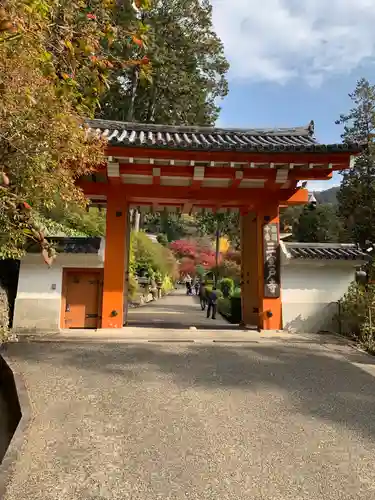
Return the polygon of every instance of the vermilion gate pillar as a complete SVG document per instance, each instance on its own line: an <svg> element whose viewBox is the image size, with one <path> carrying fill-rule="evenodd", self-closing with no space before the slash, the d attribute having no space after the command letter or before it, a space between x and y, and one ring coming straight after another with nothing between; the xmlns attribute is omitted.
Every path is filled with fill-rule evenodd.
<svg viewBox="0 0 375 500"><path fill-rule="evenodd" d="M255 213L250 213L241 217L241 267L242 309L242 321L245 326L255 326L259 329L273 330L282 329L282 313L281 290L279 232L278 203L273 203L260 209Z"/></svg>
<svg viewBox="0 0 375 500"><path fill-rule="evenodd" d="M124 321L124 300L126 300L126 295L124 291L127 287L126 283L127 277L125 273L125 268L127 265L127 241L128 205L124 196L124 192L119 185L118 187L112 187L107 201L106 236L104 266L103 296L102 305L102 328L122 328Z"/></svg>

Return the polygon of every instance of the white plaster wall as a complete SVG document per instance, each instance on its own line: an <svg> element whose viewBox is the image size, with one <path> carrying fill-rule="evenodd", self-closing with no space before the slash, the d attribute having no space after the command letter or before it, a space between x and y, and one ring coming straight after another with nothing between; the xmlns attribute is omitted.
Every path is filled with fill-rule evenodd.
<svg viewBox="0 0 375 500"><path fill-rule="evenodd" d="M347 261L295 261L291 260L288 264L282 265L282 293L283 315L283 328L299 332L313 333L324 330L331 331L337 331L336 321L334 317L337 312L337 301L343 297L354 278L356 265L357 267L359 262Z"/></svg>
<svg viewBox="0 0 375 500"><path fill-rule="evenodd" d="M54 331L58 331L60 323L60 314L63 268L99 268L103 267L103 257L101 252L98 254L59 254L50 269L44 262L41 255L28 254L21 261L17 294L15 305L13 324L13 328L17 331L31 331L35 330Z"/></svg>

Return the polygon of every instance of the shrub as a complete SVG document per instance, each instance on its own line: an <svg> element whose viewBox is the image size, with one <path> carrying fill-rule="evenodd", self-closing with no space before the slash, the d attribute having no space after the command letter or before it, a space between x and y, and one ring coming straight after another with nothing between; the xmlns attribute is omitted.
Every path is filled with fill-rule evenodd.
<svg viewBox="0 0 375 500"><path fill-rule="evenodd" d="M234 261L230 260L226 258L218 267L218 275L224 278L230 278L237 283L239 283L241 274L241 266L239 265Z"/></svg>
<svg viewBox="0 0 375 500"><path fill-rule="evenodd" d="M129 273L128 290L128 296L131 300L135 299L138 288L138 284L135 278L135 276L131 273Z"/></svg>
<svg viewBox="0 0 375 500"><path fill-rule="evenodd" d="M131 240L129 264L130 270L135 273L145 270L150 277L155 276L157 273L163 277L167 275L174 279L177 275L177 263L171 251L160 244L151 240L146 233L141 231L137 232L133 232L131 236Z"/></svg>
<svg viewBox="0 0 375 500"><path fill-rule="evenodd" d="M219 284L221 292L223 293L224 297L228 297L231 296L234 290L234 281L230 278L223 278L220 282Z"/></svg>
<svg viewBox="0 0 375 500"><path fill-rule="evenodd" d="M168 245L168 239L166 235L162 233L158 235L157 236L157 242L161 244L162 246L167 247Z"/></svg>
<svg viewBox="0 0 375 500"><path fill-rule="evenodd" d="M223 297L218 300L218 312L228 319L230 318L231 314L231 303L230 298L226 297Z"/></svg>
<svg viewBox="0 0 375 500"><path fill-rule="evenodd" d="M218 300L218 309L219 313L227 319L230 323L235 324L240 324L242 316L241 305L241 301L239 297L223 297Z"/></svg>
<svg viewBox="0 0 375 500"><path fill-rule="evenodd" d="M163 280L162 289L162 293L165 294L169 293L170 291L174 289L174 284L172 280L169 276L165 276Z"/></svg>
<svg viewBox="0 0 375 500"><path fill-rule="evenodd" d="M367 290L362 286L356 283L352 283L340 303L340 311L338 319L340 323L342 333L360 342L364 348L371 352L375 352L375 336L374 332L375 320L375 310L373 306L375 299L375 285L369 285ZM372 315L372 324L370 325L369 311L370 307Z"/></svg>

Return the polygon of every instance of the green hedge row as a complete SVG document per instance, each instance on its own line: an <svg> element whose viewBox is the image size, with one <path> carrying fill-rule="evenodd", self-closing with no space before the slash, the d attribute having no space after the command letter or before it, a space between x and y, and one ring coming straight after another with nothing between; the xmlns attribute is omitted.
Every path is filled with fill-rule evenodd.
<svg viewBox="0 0 375 500"><path fill-rule="evenodd" d="M219 313L227 319L230 323L235 324L239 324L242 319L241 300L241 296L233 296L231 297L223 297L219 298L218 303L218 309Z"/></svg>

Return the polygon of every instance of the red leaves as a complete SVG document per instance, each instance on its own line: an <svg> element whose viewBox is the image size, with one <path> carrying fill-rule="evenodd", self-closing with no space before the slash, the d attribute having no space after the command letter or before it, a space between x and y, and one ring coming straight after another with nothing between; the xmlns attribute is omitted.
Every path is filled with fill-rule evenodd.
<svg viewBox="0 0 375 500"><path fill-rule="evenodd" d="M216 264L216 258L215 251L210 247L203 247L198 245L198 243L193 240L178 240L171 243L170 247L173 252L181 259L180 264L180 273L184 274L189 273L194 275L196 266L201 266L206 269L212 269ZM223 260L221 256L219 256L219 261Z"/></svg>
<svg viewBox="0 0 375 500"><path fill-rule="evenodd" d="M140 64L143 65L148 65L150 62L149 58L146 56L145 56L140 60Z"/></svg>
<svg viewBox="0 0 375 500"><path fill-rule="evenodd" d="M31 206L26 202L23 202L23 207L28 210L31 210Z"/></svg>
<svg viewBox="0 0 375 500"><path fill-rule="evenodd" d="M143 46L143 41L135 36L132 36L132 40L134 44L135 44L139 47L142 48Z"/></svg>
<svg viewBox="0 0 375 500"><path fill-rule="evenodd" d="M86 15L87 19L94 20L98 19L97 18L97 16L95 14L89 13Z"/></svg>

